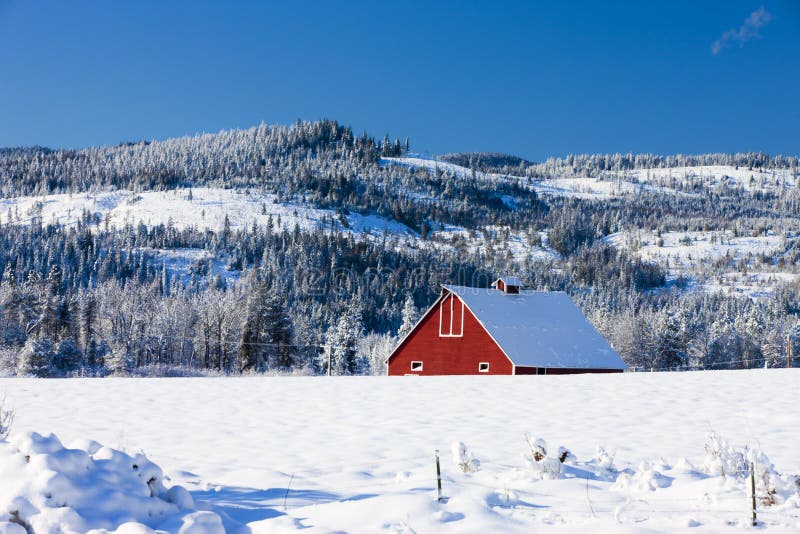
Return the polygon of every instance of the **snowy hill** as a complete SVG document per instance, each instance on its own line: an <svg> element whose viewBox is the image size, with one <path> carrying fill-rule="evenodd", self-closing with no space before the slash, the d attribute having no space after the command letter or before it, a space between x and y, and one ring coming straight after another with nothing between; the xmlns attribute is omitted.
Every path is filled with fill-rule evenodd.
<svg viewBox="0 0 800 534"><path fill-rule="evenodd" d="M491 227L468 230L460 226L442 225L431 231L428 244L422 243L418 233L402 223L376 215L365 215L354 213L342 214L336 210L317 208L299 201L279 202L277 195L249 190L201 187L173 189L164 191L111 191L96 193L61 194L32 197L0 198L0 221L29 224L37 218L45 224L75 225L87 212L95 223L115 227L142 224L148 227L170 225L177 229L193 228L221 231L227 217L230 229L248 229L254 224L262 228L271 223L276 230L292 230L296 227L307 233L316 229L334 230L361 237L379 238L383 236L396 237L418 247L431 246L450 249L455 242L463 242L468 249L476 250L495 235L504 232L505 228ZM529 257L536 259L551 259L558 256L546 247L528 245L523 232L511 232L508 241L508 254L521 261ZM201 251L157 251L171 263L180 262L181 258L196 261L199 255L206 257Z"/></svg>
<svg viewBox="0 0 800 534"><path fill-rule="evenodd" d="M418 155L411 155L406 157L386 157L381 159L383 165L396 165L412 168L424 168L434 172L438 171L461 176L472 176L491 181L517 181L530 187L541 195L585 198L590 199L605 199L646 192L667 194L690 195L698 187L713 189L722 186L742 189L749 192L766 192L779 193L794 190L800 182L797 172L786 169L750 169L727 165L692 166L665 168L649 168L622 172L616 171L603 172L600 177L576 176L545 179L532 179L528 176L510 175L476 171L456 164Z"/></svg>
<svg viewBox="0 0 800 534"><path fill-rule="evenodd" d="M736 531L749 526L750 510L747 477L731 468L741 451L760 462L757 490L760 527L769 532L791 532L800 528L800 501L794 479L800 471L796 449L800 428L796 412L796 392L800 386L798 370L752 370L711 372L527 377L356 378L289 378L0 380L0 388L16 409L15 434L55 432L64 443L93 439L133 456L141 450L164 470L163 485L187 487L197 510L208 510L233 523L248 524L253 532L432 532L529 532L533 530L612 532ZM445 503L436 503L434 449L440 449ZM0 478L0 507L7 505L17 485ZM534 438L542 438L549 459L537 462L531 458L531 449L543 444ZM572 453L563 466L556 458L560 444ZM142 520L152 528L166 524L162 516ZM450 445L462 441L468 451L457 448L454 460ZM464 473L455 460L462 463L466 462L475 472ZM32 464L25 473L40 477ZM60 464L48 461L55 476ZM50 514L51 524L58 524L58 514ZM172 533L179 527L161 526Z"/></svg>
<svg viewBox="0 0 800 534"><path fill-rule="evenodd" d="M410 142L379 140L330 120L232 130L172 139L68 150L34 148L0 150L0 372L54 376L82 373L140 372L151 365L217 372L307 369L323 374L326 363L318 352L334 331L362 331L373 347L389 346L403 320L402 310L424 310L444 284L484 287L500 273L515 273L530 289L567 291L631 366L665 368L780 365L786 337L800 348L796 309L800 309L800 219L799 158L754 153L681 155L631 154L574 154L537 163L494 153L454 154L433 158L409 152ZM280 288L280 303L273 303L291 356L279 356L262 344L255 352L244 336L271 294L258 285ZM357 354L359 373L381 373L382 360L376 348ZM347 308L357 320L350 329L336 327ZM684 325L677 336L668 330L677 323Z"/></svg>
<svg viewBox="0 0 800 534"><path fill-rule="evenodd" d="M798 238L772 235L754 236L734 236L732 232L718 231L702 232L665 232L660 235L648 232L623 232L613 234L604 239L612 245L629 250L640 258L661 264L675 277L680 276L692 279L705 290L733 292L752 297L766 296L772 293L778 286L799 279L800 275L794 265L776 265L772 259L779 256ZM740 270L732 269L733 265L739 266Z"/></svg>
<svg viewBox="0 0 800 534"><path fill-rule="evenodd" d="M789 190L796 187L798 183L798 174L787 169L750 169L726 165L710 165L685 167L641 169L624 173L624 177L648 184L655 184L665 187L678 187L691 189L696 185L702 185L708 187L717 187L723 185L730 187L739 187L748 191L779 192Z"/></svg>
<svg viewBox="0 0 800 534"><path fill-rule="evenodd" d="M315 208L300 202L279 203L276 195L241 189L207 188L202 187L140 192L122 191L51 195L0 199L0 214L5 222L29 223L34 217L40 217L43 223L74 224L81 218L85 210L98 221L108 221L111 226L135 225L141 222L147 226L165 225L169 224L178 229L192 227L217 231L223 228L227 216L231 228L247 228L254 223L263 227L271 221L274 226L280 224L291 231L296 225L302 230L308 231L322 225L324 220L332 221L334 227L344 231L379 234L386 232L401 235L414 235L413 231L401 223L372 215L349 214L342 218L336 211Z"/></svg>

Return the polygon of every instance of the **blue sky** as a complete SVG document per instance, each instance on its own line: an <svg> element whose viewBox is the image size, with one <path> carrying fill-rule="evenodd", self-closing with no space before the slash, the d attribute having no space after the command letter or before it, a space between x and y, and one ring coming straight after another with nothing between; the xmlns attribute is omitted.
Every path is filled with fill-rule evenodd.
<svg viewBox="0 0 800 534"><path fill-rule="evenodd" d="M755 151L800 155L800 2L702 1L638 2L161 2L0 0L0 146L42 145L54 147L78 147L175 136L219 129L328 117L375 135L410 136L412 148L427 153L480 150L512 153L535 160L569 153L626 151L668 153Z"/></svg>

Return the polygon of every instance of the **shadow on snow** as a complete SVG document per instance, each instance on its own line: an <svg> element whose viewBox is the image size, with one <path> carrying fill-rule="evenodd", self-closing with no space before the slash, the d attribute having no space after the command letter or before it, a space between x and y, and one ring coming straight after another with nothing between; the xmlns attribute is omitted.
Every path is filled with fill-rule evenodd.
<svg viewBox="0 0 800 534"><path fill-rule="evenodd" d="M330 492L315 490L291 489L288 494L286 488L255 489L251 488L221 486L214 489L194 491L190 492L195 501L204 505L212 511L223 512L233 520L244 524L273 518L286 515L283 510L285 497L287 508L294 508L316 504L324 504L332 502L351 502L376 497L378 494L358 494L346 497Z"/></svg>

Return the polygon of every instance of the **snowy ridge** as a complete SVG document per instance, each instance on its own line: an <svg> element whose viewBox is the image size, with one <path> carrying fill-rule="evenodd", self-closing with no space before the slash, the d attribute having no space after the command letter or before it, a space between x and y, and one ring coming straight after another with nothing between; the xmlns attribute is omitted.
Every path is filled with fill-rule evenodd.
<svg viewBox="0 0 800 534"><path fill-rule="evenodd" d="M396 165L411 168L423 168L433 171L441 171L463 177L468 176L474 176L480 179L490 181L516 182L524 186L528 186L540 195L559 197L571 197L591 199L603 199L633 194L643 191L685 195L686 194L669 188L642 183L636 183L617 178L605 179L585 177L535 180L525 176L509 175L477 171L455 164L415 155L407 157L387 157L381 158L381 165Z"/></svg>
<svg viewBox="0 0 800 534"><path fill-rule="evenodd" d="M786 169L748 169L725 165L644 169L624 172L608 172L600 177L571 177L535 180L528 177L475 171L459 165L417 155L407 157L381 158L381 165L397 165L412 168L423 168L433 171L437 170L460 176L472 176L491 181L509 181L527 185L541 195L559 197L571 197L600 200L645 192L689 196L695 195L692 191L695 186L714 188L723 185L733 188L741 188L747 191L780 192L794 190L800 182L797 175Z"/></svg>

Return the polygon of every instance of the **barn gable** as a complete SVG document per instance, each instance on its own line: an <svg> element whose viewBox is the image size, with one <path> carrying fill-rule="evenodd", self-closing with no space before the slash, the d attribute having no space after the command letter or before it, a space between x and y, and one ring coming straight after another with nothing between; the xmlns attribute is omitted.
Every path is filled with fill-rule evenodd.
<svg viewBox="0 0 800 534"><path fill-rule="evenodd" d="M387 372L391 375L454 375L477 374L513 374L514 368L513 363L486 331L479 321L458 296L444 288L442 294L427 311L413 328L399 343L387 360L388 367Z"/></svg>

